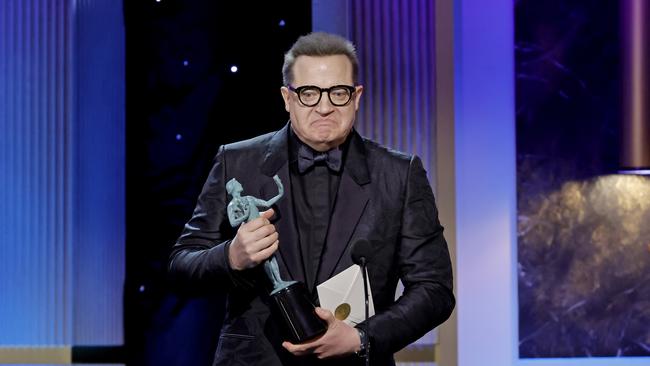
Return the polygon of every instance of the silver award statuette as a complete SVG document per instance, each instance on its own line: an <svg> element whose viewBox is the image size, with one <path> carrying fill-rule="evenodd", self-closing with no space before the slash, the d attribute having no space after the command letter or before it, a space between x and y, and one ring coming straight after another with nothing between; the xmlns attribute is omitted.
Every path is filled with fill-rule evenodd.
<svg viewBox="0 0 650 366"><path fill-rule="evenodd" d="M296 281L284 281L281 277L276 257L272 255L263 263L265 272L273 287L270 293L274 313L279 315L285 325L286 331L292 343L301 343L324 333L327 328L326 324L315 312L315 308L303 283ZM232 198L227 207L228 218L232 227L236 227L244 222L248 222L260 216L258 207L269 208L283 196L284 190L281 180L276 174L273 178L278 188L278 194L267 201L251 196L241 196L243 189L242 185L234 178L228 181L226 185L227 192Z"/></svg>

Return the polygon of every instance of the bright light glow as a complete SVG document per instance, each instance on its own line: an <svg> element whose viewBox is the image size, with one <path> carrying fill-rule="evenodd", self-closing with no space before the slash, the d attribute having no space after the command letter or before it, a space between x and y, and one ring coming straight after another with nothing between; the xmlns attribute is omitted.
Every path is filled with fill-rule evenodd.
<svg viewBox="0 0 650 366"><path fill-rule="evenodd" d="M457 257L456 264L458 271L456 292L459 300L456 308L458 324L458 366L482 366L487 365L514 366L518 357L518 347L516 225L516 170L514 72L512 43L514 20L512 1L503 0L491 1L489 7L481 0L461 0L454 2L454 25L457 32L454 36L455 110L456 228Z"/></svg>
<svg viewBox="0 0 650 366"><path fill-rule="evenodd" d="M627 169L625 170L619 170L619 174L623 174L640 175L650 175L650 169Z"/></svg>
<svg viewBox="0 0 650 366"><path fill-rule="evenodd" d="M279 25L280 27L284 27L286 24L285 19L284 21L283 19L279 21Z"/></svg>
<svg viewBox="0 0 650 366"><path fill-rule="evenodd" d="M648 364L648 357L582 357L580 358L557 358L535 359L520 359L517 366L640 366Z"/></svg>
<svg viewBox="0 0 650 366"><path fill-rule="evenodd" d="M176 137L176 140L180 141L182 139L182 135L180 134L178 134L174 137Z"/></svg>
<svg viewBox="0 0 650 366"><path fill-rule="evenodd" d="M184 60L183 62L183 66L188 66L189 64L188 60Z"/></svg>
<svg viewBox="0 0 650 366"><path fill-rule="evenodd" d="M236 73L238 71L238 67L236 65L232 65L234 66L231 66L230 70L232 73Z"/></svg>

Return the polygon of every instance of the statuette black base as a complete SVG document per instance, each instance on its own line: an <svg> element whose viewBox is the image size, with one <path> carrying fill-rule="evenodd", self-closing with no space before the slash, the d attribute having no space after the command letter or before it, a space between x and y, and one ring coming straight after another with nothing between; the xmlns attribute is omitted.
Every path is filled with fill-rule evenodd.
<svg viewBox="0 0 650 366"><path fill-rule="evenodd" d="M283 289L271 294L272 302L276 313L280 314L284 320L288 334L292 343L301 343L314 338L324 333L327 328L326 322L319 317L315 312L315 307L310 300L310 297L304 285L300 282L296 282Z"/></svg>

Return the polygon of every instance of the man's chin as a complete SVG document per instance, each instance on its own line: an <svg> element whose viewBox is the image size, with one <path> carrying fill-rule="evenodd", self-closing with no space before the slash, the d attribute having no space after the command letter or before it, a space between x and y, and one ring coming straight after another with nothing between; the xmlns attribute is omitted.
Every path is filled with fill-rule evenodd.
<svg viewBox="0 0 650 366"><path fill-rule="evenodd" d="M318 151L325 151L330 149L331 148L336 146L335 142L331 139L327 138L313 138L309 140L311 141L304 141L313 148Z"/></svg>
<svg viewBox="0 0 650 366"><path fill-rule="evenodd" d="M324 147L333 148L339 145L344 142L347 136L341 136L338 134L329 133L331 134L320 134L313 137L312 141L320 146Z"/></svg>
<svg viewBox="0 0 650 366"><path fill-rule="evenodd" d="M318 144L327 144L331 143L334 139L333 138L333 134L329 133L318 133L313 135L312 137L312 141Z"/></svg>

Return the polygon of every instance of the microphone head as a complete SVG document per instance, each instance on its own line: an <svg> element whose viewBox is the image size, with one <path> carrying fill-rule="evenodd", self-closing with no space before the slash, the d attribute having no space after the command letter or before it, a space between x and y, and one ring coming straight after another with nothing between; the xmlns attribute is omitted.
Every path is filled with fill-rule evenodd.
<svg viewBox="0 0 650 366"><path fill-rule="evenodd" d="M363 238L356 241L353 245L351 251L351 255L352 259L355 264L361 265L362 261L362 257L367 262L372 253L372 248L370 242L366 239Z"/></svg>

